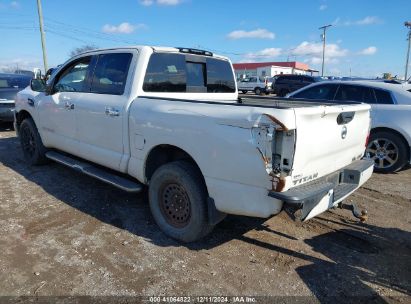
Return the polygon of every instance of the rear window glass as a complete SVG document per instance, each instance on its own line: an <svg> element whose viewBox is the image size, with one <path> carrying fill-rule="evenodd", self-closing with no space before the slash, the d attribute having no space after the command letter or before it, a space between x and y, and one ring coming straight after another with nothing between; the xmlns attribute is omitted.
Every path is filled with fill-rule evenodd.
<svg viewBox="0 0 411 304"><path fill-rule="evenodd" d="M306 89L292 96L294 98L315 99L333 100L338 86L336 85L329 84L327 85L319 85L312 87Z"/></svg>
<svg viewBox="0 0 411 304"><path fill-rule="evenodd" d="M197 92L222 93L235 92L235 81L231 66L228 61L213 59L215 58L206 58L205 62L194 62L186 61L186 56L182 54L155 53L151 55L143 85L143 90L147 92Z"/></svg>
<svg viewBox="0 0 411 304"><path fill-rule="evenodd" d="M345 101L351 101L369 103L375 103L375 99L372 93L372 89L366 87L354 85L340 85L339 89L335 98L336 100Z"/></svg>
<svg viewBox="0 0 411 304"><path fill-rule="evenodd" d="M276 84L280 84L285 82L284 79L285 81L285 77L281 76L279 77L277 77L275 82Z"/></svg>
<svg viewBox="0 0 411 304"><path fill-rule="evenodd" d="M383 90L378 89L374 89L375 94L376 98L378 104L394 104L392 97L390 93L390 92Z"/></svg>
<svg viewBox="0 0 411 304"><path fill-rule="evenodd" d="M205 82L206 75L205 74L205 64L203 63L198 63L188 62L186 63L187 77L187 86L200 86L205 87L206 83Z"/></svg>
<svg viewBox="0 0 411 304"><path fill-rule="evenodd" d="M30 83L31 78L29 77L14 76L6 77L8 76L4 77L0 76L0 88L14 88L18 89L19 88L23 88L27 87Z"/></svg>
<svg viewBox="0 0 411 304"><path fill-rule="evenodd" d="M231 66L228 61L213 59L215 58L207 58L206 62L207 64L207 92L226 93L234 93L236 89L235 88L235 82Z"/></svg>
<svg viewBox="0 0 411 304"><path fill-rule="evenodd" d="M314 79L310 77L304 76L303 77L303 81L306 82L314 82Z"/></svg>
<svg viewBox="0 0 411 304"><path fill-rule="evenodd" d="M132 54L128 53L113 53L107 54L99 55L97 63L95 68L91 86L91 92L100 94L119 95L123 95L127 77L128 71L132 56Z"/></svg>

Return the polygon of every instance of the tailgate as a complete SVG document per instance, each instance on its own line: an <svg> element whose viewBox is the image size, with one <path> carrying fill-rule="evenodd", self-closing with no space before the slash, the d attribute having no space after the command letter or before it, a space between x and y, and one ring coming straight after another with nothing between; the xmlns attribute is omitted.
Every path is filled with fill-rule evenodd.
<svg viewBox="0 0 411 304"><path fill-rule="evenodd" d="M292 175L293 182L291 186L296 186L328 174L347 166L355 160L362 158L365 149L365 145L369 130L370 120L369 105L361 104L349 105L328 105L312 107L298 108L294 108L295 114L297 131L295 152Z"/></svg>

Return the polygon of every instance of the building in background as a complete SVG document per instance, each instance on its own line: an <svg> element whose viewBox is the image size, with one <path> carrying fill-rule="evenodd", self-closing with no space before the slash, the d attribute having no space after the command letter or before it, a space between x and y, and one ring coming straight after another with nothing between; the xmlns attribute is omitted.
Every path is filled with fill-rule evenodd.
<svg viewBox="0 0 411 304"><path fill-rule="evenodd" d="M246 77L247 76L272 77L276 75L285 74L313 75L313 73L318 73L318 71L309 68L307 64L299 62L259 62L257 63L234 63L233 65L235 73L237 79Z"/></svg>

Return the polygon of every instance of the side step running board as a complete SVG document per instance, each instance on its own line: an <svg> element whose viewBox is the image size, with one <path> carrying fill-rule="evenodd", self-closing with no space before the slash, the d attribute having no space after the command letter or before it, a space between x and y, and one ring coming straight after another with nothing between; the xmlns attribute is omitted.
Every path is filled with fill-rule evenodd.
<svg viewBox="0 0 411 304"><path fill-rule="evenodd" d="M117 175L95 166L92 164L84 161L80 161L76 159L59 153L54 151L50 151L46 153L46 157L54 161L71 168L77 171L85 174L92 177L121 189L128 192L139 192L143 190L143 185L137 182Z"/></svg>

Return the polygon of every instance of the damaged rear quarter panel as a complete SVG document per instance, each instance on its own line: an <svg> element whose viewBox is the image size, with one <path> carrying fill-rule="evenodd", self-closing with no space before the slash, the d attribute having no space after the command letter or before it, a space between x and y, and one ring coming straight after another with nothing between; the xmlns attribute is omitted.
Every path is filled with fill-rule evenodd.
<svg viewBox="0 0 411 304"><path fill-rule="evenodd" d="M132 106L130 114L131 127L137 129L147 140L144 150L132 149L132 157L139 159L145 159L147 151L160 144L168 144L176 146L187 152L198 164L204 176L272 190L272 182L270 177L267 173L265 163L255 144L252 134L252 129L257 126L263 114L267 114L273 117L289 129L295 129L295 118L293 109L280 109L235 105L188 102L154 100L141 98ZM140 172L145 170L136 170L136 173Z"/></svg>

